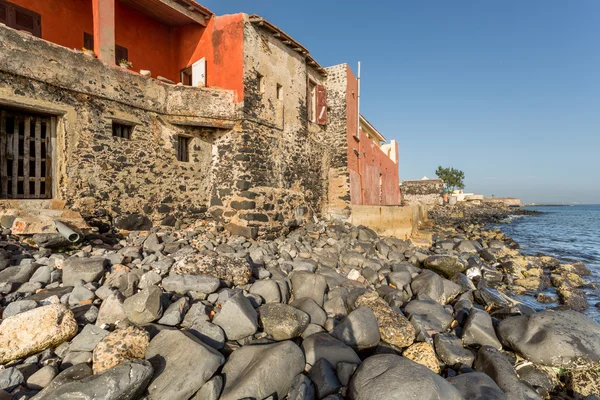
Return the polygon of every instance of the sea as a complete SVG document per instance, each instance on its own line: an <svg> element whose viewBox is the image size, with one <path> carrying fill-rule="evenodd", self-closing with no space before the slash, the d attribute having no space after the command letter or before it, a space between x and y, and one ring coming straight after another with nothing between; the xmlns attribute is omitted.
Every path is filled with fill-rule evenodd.
<svg viewBox="0 0 600 400"><path fill-rule="evenodd" d="M509 223L498 225L501 230L520 244L523 253L531 255L543 254L552 256L564 263L571 261L582 261L592 272L592 276L584 277L589 287L584 289L590 306L584 312L600 324L600 308L595 306L600 300L600 205L573 205L571 206L554 206L526 207L526 209L540 211L541 214L510 217ZM538 310L557 305L555 304L540 304L533 297L519 295L516 299ZM547 293L555 293L551 287Z"/></svg>

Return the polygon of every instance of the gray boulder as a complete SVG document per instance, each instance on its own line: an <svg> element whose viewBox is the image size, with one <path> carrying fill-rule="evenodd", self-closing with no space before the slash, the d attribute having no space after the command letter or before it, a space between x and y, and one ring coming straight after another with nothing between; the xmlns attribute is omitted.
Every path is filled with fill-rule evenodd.
<svg viewBox="0 0 600 400"><path fill-rule="evenodd" d="M279 341L288 340L300 336L310 323L310 319L309 315L302 311L289 305L276 303L270 303L262 306L258 309L260 323L266 333L273 337L274 340Z"/></svg>
<svg viewBox="0 0 600 400"><path fill-rule="evenodd" d="M322 275L304 271L293 272L291 276L292 288L295 299L306 297L313 299L319 306L323 306L325 292L327 288L327 283L326 278Z"/></svg>
<svg viewBox="0 0 600 400"><path fill-rule="evenodd" d="M289 391L286 397L287 400L315 400L316 398L315 389L310 379L305 375L299 373L294 380L292 386Z"/></svg>
<svg viewBox="0 0 600 400"><path fill-rule="evenodd" d="M59 374L40 392L35 396L35 400L52 400L60 398L53 395L57 389L70 383L80 381L93 375L92 368L87 364L78 364L64 370Z"/></svg>
<svg viewBox="0 0 600 400"><path fill-rule="evenodd" d="M0 283L8 283L23 284L29 281L29 280L39 266L38 264L25 264L27 265L12 266L0 271Z"/></svg>
<svg viewBox="0 0 600 400"><path fill-rule="evenodd" d="M182 297L176 301L169 305L169 306L162 316L158 322L160 324L170 326L175 326L181 323L184 316L188 309L188 305L189 303L187 297Z"/></svg>
<svg viewBox="0 0 600 400"><path fill-rule="evenodd" d="M69 351L78 352L89 352L93 351L96 346L103 338L109 334L109 332L95 325L87 324L79 334L74 338L69 346Z"/></svg>
<svg viewBox="0 0 600 400"><path fill-rule="evenodd" d="M458 390L465 400L507 400L506 395L490 377L484 373L478 372L472 372L470 373L462 374L454 377L448 378L448 382L450 383Z"/></svg>
<svg viewBox="0 0 600 400"><path fill-rule="evenodd" d="M203 386L213 376L216 371L224 362L224 357L219 353L190 335L178 330L162 330L152 340L146 351L146 359L151 362L156 372L153 379L148 388L149 399L160 399L187 400Z"/></svg>
<svg viewBox="0 0 600 400"><path fill-rule="evenodd" d="M257 313L248 299L242 293L238 293L226 302L219 313L214 317L212 322L222 328L226 335L228 340L238 340L254 334L258 328L258 318Z"/></svg>
<svg viewBox="0 0 600 400"><path fill-rule="evenodd" d="M499 349L503 348L496 336L491 317L487 312L473 308L470 313L464 325L463 329L462 340L465 345L489 345L495 348Z"/></svg>
<svg viewBox="0 0 600 400"><path fill-rule="evenodd" d="M434 336L433 340L436 353L443 362L451 366L458 364L463 364L471 367L475 359L475 355L469 350L464 348L461 339L448 334L438 334Z"/></svg>
<svg viewBox="0 0 600 400"><path fill-rule="evenodd" d="M223 387L223 379L221 375L217 375L203 385L201 389L195 394L194 400L218 400L222 391Z"/></svg>
<svg viewBox="0 0 600 400"><path fill-rule="evenodd" d="M123 309L126 315L131 322L138 325L143 325L155 321L161 317L163 311L161 303L161 289L155 286L151 286L132 296L126 299L123 304Z"/></svg>
<svg viewBox="0 0 600 400"><path fill-rule="evenodd" d="M428 257L426 260L425 258L424 264L425 268L429 269L442 274L446 276L447 278L451 278L455 273L464 272L467 267L458 257L449 255L436 255Z"/></svg>
<svg viewBox="0 0 600 400"><path fill-rule="evenodd" d="M381 338L378 324L376 316L370 308L364 306L356 309L343 319L330 333L333 337L343 342L347 345L357 350L361 350L374 347L379 343Z"/></svg>
<svg viewBox="0 0 600 400"><path fill-rule="evenodd" d="M443 332L448 329L453 319L452 314L445 309L442 305L432 300L414 300L406 305L405 312L410 316L417 316L421 317L419 327L415 326L415 329L437 332Z"/></svg>
<svg viewBox="0 0 600 400"><path fill-rule="evenodd" d="M276 281L270 280L260 280L253 283L249 291L251 294L255 294L261 296L264 300L265 303L281 303L281 295L280 291L279 286Z"/></svg>
<svg viewBox="0 0 600 400"><path fill-rule="evenodd" d="M478 352L474 365L476 371L485 373L493 379L501 390L505 393L508 400L541 400L541 396L534 390L521 381L519 379L515 370L507 358L496 349L491 346L482 346Z"/></svg>
<svg viewBox="0 0 600 400"><path fill-rule="evenodd" d="M220 287L220 280L217 278L209 275L197 274L199 275L184 274L180 275L172 274L163 279L162 284L165 291L176 293L182 295L186 294L188 292L192 291L208 294L214 293Z"/></svg>
<svg viewBox="0 0 600 400"><path fill-rule="evenodd" d="M64 286L75 286L77 281L82 280L86 282L98 282L105 272L105 267L107 267L109 263L108 259L101 257L82 258L80 257L70 257L64 261L62 273L62 282Z"/></svg>
<svg viewBox="0 0 600 400"><path fill-rule="evenodd" d="M301 298L293 301L290 305L308 314L310 318L310 323L313 324L324 326L327 319L327 315L323 309L312 299L308 298Z"/></svg>
<svg viewBox="0 0 600 400"><path fill-rule="evenodd" d="M327 333L316 333L304 339L302 346L306 359L306 363L311 366L321 359L326 359L332 366L336 367L339 362L345 362L349 363L360 364L361 360L353 349Z"/></svg>
<svg viewBox="0 0 600 400"><path fill-rule="evenodd" d="M222 328L217 325L211 323L207 321L201 320L197 320L189 329L190 333L199 339L204 343L217 350L221 350L224 346L225 342L225 334Z"/></svg>
<svg viewBox="0 0 600 400"><path fill-rule="evenodd" d="M5 390L10 392L25 381L25 377L21 371L15 367L10 367L0 371L0 389Z"/></svg>
<svg viewBox="0 0 600 400"><path fill-rule="evenodd" d="M425 367L401 356L385 354L387 355L377 355L367 358L357 370L351 380L348 388L347 397L351 400L371 400L375 399L398 400L414 399L425 400L463 400L458 390L441 377Z"/></svg>
<svg viewBox="0 0 600 400"><path fill-rule="evenodd" d="M304 356L301 349L291 341L262 345L246 345L234 351L222 369L225 384L220 400L237 400L247 398L264 399L276 393L276 398L283 398L293 385L295 377L303 371L305 364Z"/></svg>
<svg viewBox="0 0 600 400"><path fill-rule="evenodd" d="M51 393L52 398L61 399L96 400L134 400L139 398L149 383L153 373L153 369L149 362L141 360L135 360L122 363L102 373L88 377L82 380L64 384Z"/></svg>
<svg viewBox="0 0 600 400"><path fill-rule="evenodd" d="M411 288L413 293L418 296L425 295L437 302L443 305L445 305L457 296L461 291L461 287L453 282L443 278L431 271L425 270L414 279L411 284Z"/></svg>
<svg viewBox="0 0 600 400"><path fill-rule="evenodd" d="M537 364L568 369L575 368L593 368L600 365L600 325L583 314L573 311L543 311L529 316L525 315L506 318L498 325L498 336L504 345L518 352L525 358Z"/></svg>
<svg viewBox="0 0 600 400"><path fill-rule="evenodd" d="M342 386L332 365L326 359L319 359L310 370L308 375L315 387L319 399L322 399L337 392Z"/></svg>
<svg viewBox="0 0 600 400"><path fill-rule="evenodd" d="M20 300L9 303L3 311L1 317L5 319L11 316L19 314L23 312L31 310L37 307L37 302L32 300L28 300Z"/></svg>

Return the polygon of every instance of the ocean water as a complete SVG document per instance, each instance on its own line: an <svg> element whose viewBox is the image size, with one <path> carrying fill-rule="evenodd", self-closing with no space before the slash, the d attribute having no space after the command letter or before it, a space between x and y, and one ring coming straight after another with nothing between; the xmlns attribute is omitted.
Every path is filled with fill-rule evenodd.
<svg viewBox="0 0 600 400"><path fill-rule="evenodd" d="M590 307L584 312L600 323L600 308L594 306L600 301L600 205L576 205L560 207L526 207L529 209L541 211L539 215L520 216L511 218L511 224L503 224L498 226L503 232L511 237L521 246L521 250L526 254L535 255L540 253L552 256L565 263L572 260L583 261L592 272L592 276L583 278L589 283L594 284L596 288L585 288ZM554 306L555 304L545 305L538 303L532 298L522 300L537 309Z"/></svg>

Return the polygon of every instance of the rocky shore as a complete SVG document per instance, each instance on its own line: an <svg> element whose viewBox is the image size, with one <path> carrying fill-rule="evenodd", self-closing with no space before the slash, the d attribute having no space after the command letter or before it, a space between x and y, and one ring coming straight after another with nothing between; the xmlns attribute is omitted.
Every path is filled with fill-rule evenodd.
<svg viewBox="0 0 600 400"><path fill-rule="evenodd" d="M14 236L5 230L0 238L0 290L2 310L0 329L0 399L183 399L289 399L369 399L600 399L600 325L579 312L587 302L580 289L585 283L581 277L589 272L583 264L563 264L549 257L523 256L514 242L498 230L486 229L486 224L504 219L514 211L484 207L440 207L430 213L435 226L432 246L420 247L395 238L381 237L368 228L318 221L271 241L255 241L231 235L218 225L206 224L186 229L156 228L149 232L125 232L88 235L84 243L65 249L60 241L41 235L28 238ZM521 292L561 303L552 310L537 312L511 298ZM543 289L554 286L559 299L548 299Z"/></svg>

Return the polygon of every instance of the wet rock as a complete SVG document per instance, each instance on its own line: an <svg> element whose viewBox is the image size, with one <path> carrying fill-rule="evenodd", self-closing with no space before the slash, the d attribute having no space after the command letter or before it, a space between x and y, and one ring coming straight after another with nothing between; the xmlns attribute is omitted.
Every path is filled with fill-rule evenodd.
<svg viewBox="0 0 600 400"><path fill-rule="evenodd" d="M0 326L0 364L4 364L17 359L23 358L28 356L56 346L74 337L77 333L77 323L72 312L61 304L40 307L13 316L3 320Z"/></svg>
<svg viewBox="0 0 600 400"><path fill-rule="evenodd" d="M361 360L353 349L333 337L327 333L316 333L304 339L302 346L306 359L306 363L311 366L321 359L325 359L333 366L337 366L338 362L343 362L356 364L360 364Z"/></svg>
<svg viewBox="0 0 600 400"><path fill-rule="evenodd" d="M123 304L123 309L128 319L134 324L143 325L154 321L160 318L163 311L161 303L161 289L155 286L151 286L133 296L126 299Z"/></svg>
<svg viewBox="0 0 600 400"><path fill-rule="evenodd" d="M213 349L194 338L180 331L172 330L163 330L154 337L146 351L146 359L151 362L156 372L153 379L148 387L149 399L188 399L202 387L213 376L216 371L224 362L224 357Z"/></svg>
<svg viewBox="0 0 600 400"><path fill-rule="evenodd" d="M547 398L560 384L558 374L552 368L529 363L517 365L516 369L521 380L536 390L542 397Z"/></svg>
<svg viewBox="0 0 600 400"><path fill-rule="evenodd" d="M102 338L93 350L93 369L95 374L105 371L125 361L135 359L143 359L149 344L149 336L147 332L134 327L130 327L123 329L118 329Z"/></svg>
<svg viewBox="0 0 600 400"><path fill-rule="evenodd" d="M453 282L443 278L431 271L424 271L414 279L411 284L412 292L418 296L425 295L437 302L441 304L446 304L456 297L461 291L461 287Z"/></svg>
<svg viewBox="0 0 600 400"><path fill-rule="evenodd" d="M485 373L493 379L501 390L505 393L508 400L541 400L541 396L534 390L524 383L520 381L513 367L507 359L496 349L490 346L482 346L478 352L474 365L476 371Z"/></svg>
<svg viewBox="0 0 600 400"><path fill-rule="evenodd" d="M301 349L290 340L278 343L262 345L249 345L241 347L233 352L224 366L222 372L225 382L223 392L220 400L237 400L245 398L263 399L275 393L278 398L283 398L291 388L297 375L303 371L305 364L305 360Z"/></svg>
<svg viewBox="0 0 600 400"><path fill-rule="evenodd" d="M356 308L364 306L370 308L373 312L377 320L379 328L381 340L387 343L400 347L406 347L414 342L415 332L411 323L401 314L393 310L385 301L380 298L376 292L368 292L358 297L355 303Z"/></svg>
<svg viewBox="0 0 600 400"><path fill-rule="evenodd" d="M332 365L326 359L319 359L313 366L309 372L308 376L315 386L318 398L322 399L337 392L341 388L341 384Z"/></svg>
<svg viewBox="0 0 600 400"><path fill-rule="evenodd" d="M108 259L100 257L85 258L77 257L70 257L64 261L62 273L62 282L64 286L75 286L78 280L82 280L85 282L96 282L105 274L105 269L108 265Z"/></svg>
<svg viewBox="0 0 600 400"><path fill-rule="evenodd" d="M247 284L251 276L251 268L246 260L227 257L218 255L216 256L194 253L176 261L172 268L173 271L178 274L207 275L221 279L237 286ZM211 292L203 292L206 293L213 293Z"/></svg>
<svg viewBox="0 0 600 400"><path fill-rule="evenodd" d="M465 400L507 400L506 395L490 377L484 373L478 372L471 372L446 379L460 392Z"/></svg>
<svg viewBox="0 0 600 400"><path fill-rule="evenodd" d="M415 362L428 368L432 371L436 373L440 373L440 366L435 352L433 346L427 343L423 342L414 343L403 351L402 356L407 358Z"/></svg>
<svg viewBox="0 0 600 400"><path fill-rule="evenodd" d="M316 274L304 271L299 271L292 274L291 278L293 295L295 299L303 298L307 297L313 299L319 306L323 306L325 292L327 288L327 282L325 277L320 274Z"/></svg>
<svg viewBox="0 0 600 400"><path fill-rule="evenodd" d="M341 321L330 333L333 337L343 342L347 345L357 350L361 350L374 347L379 343L381 338L377 319L372 310L367 307L363 306L357 308Z"/></svg>
<svg viewBox="0 0 600 400"><path fill-rule="evenodd" d="M257 331L258 325L258 316L251 303L242 293L238 293L226 302L219 313L215 316L212 322L222 328L227 336L228 340L237 340L252 335Z"/></svg>
<svg viewBox="0 0 600 400"><path fill-rule="evenodd" d="M450 384L427 368L416 363L406 358L394 355L376 355L366 359L358 369L351 380L348 388L347 397L352 400L371 400L375 399L398 400L412 399L429 400L462 400L460 393Z"/></svg>
<svg viewBox="0 0 600 400"><path fill-rule="evenodd" d="M153 369L149 362L141 360L134 360L125 362L110 369L102 373L74 382L64 384L52 392L52 397L59 399L104 400L133 400L138 398L143 392L152 377Z"/></svg>
<svg viewBox="0 0 600 400"><path fill-rule="evenodd" d="M424 264L425 268L432 270L450 278L456 273L464 272L467 267L459 258L455 256L445 255L436 255L426 258L423 264Z"/></svg>
<svg viewBox="0 0 600 400"><path fill-rule="evenodd" d="M166 277L162 280L162 284L165 291L184 295L190 291L194 291L207 294L214 293L219 288L220 284L219 279L209 275L191 275L187 274L183 275L173 275L173 274Z"/></svg>
<svg viewBox="0 0 600 400"><path fill-rule="evenodd" d="M276 303L262 305L258 310L260 323L266 333L273 337L274 340L279 341L288 340L300 336L307 327L310 322L310 317L306 313L288 305Z"/></svg>
<svg viewBox="0 0 600 400"><path fill-rule="evenodd" d="M494 329L491 318L487 312L473 308L470 313L464 325L462 338L464 345L488 345L498 349L503 347L497 338Z"/></svg>
<svg viewBox="0 0 600 400"><path fill-rule="evenodd" d="M498 325L498 334L502 343L518 352L525 358L537 364L563 368L593 368L600 365L600 326L588 317L580 313L572 311L544 311L528 316L519 316L506 318Z"/></svg>
<svg viewBox="0 0 600 400"><path fill-rule="evenodd" d="M462 340L454 336L447 334L438 334L433 337L436 353L443 362L448 365L464 364L471 367L475 359L475 355L469 350L464 348L462 344Z"/></svg>

